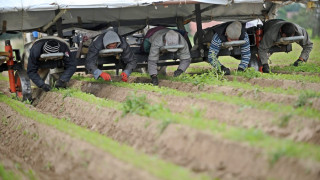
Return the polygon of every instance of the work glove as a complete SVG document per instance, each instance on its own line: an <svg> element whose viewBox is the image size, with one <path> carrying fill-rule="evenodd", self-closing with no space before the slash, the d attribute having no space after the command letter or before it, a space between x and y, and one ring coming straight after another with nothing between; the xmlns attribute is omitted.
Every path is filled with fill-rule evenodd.
<svg viewBox="0 0 320 180"><path fill-rule="evenodd" d="M44 84L39 87L41 88L46 92L47 92L51 90L51 86L47 84Z"/></svg>
<svg viewBox="0 0 320 180"><path fill-rule="evenodd" d="M226 67L223 65L221 65L221 71L224 72L224 75L230 75L231 74L230 69Z"/></svg>
<svg viewBox="0 0 320 180"><path fill-rule="evenodd" d="M183 70L179 69L177 69L174 73L174 77L176 77L180 76L183 72Z"/></svg>
<svg viewBox="0 0 320 180"><path fill-rule="evenodd" d="M304 61L300 59L299 59L295 61L293 65L296 66L300 66L298 65L304 62Z"/></svg>
<svg viewBox="0 0 320 180"><path fill-rule="evenodd" d="M237 71L240 72L244 72L246 70L240 67L238 67Z"/></svg>
<svg viewBox="0 0 320 180"><path fill-rule="evenodd" d="M156 74L155 74L151 76L152 84L156 86L160 83L159 82Z"/></svg>
<svg viewBox="0 0 320 180"><path fill-rule="evenodd" d="M268 64L263 64L262 71L264 73L270 73L270 69Z"/></svg>
<svg viewBox="0 0 320 180"><path fill-rule="evenodd" d="M100 77L104 79L106 81L111 81L111 77L108 73L104 72L103 71L100 75Z"/></svg>
<svg viewBox="0 0 320 180"><path fill-rule="evenodd" d="M55 86L57 89L62 88L66 88L66 85L67 83L59 79L60 80L56 81Z"/></svg>
<svg viewBox="0 0 320 180"><path fill-rule="evenodd" d="M126 73L124 72L121 73L122 80L123 82L127 82L128 81L128 77Z"/></svg>

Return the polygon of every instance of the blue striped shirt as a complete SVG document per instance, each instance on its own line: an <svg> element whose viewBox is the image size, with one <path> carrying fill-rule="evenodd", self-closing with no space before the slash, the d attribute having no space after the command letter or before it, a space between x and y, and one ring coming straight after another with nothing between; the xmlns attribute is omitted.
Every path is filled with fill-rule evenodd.
<svg viewBox="0 0 320 180"><path fill-rule="evenodd" d="M219 68L221 65L217 57L218 52L219 53L221 46L222 42L219 37L217 33L215 33L211 42L208 55L208 60L211 65L215 68ZM245 69L247 68L251 57L250 47L249 38L247 33L245 33L245 35L244 39L246 42L245 44L241 45L241 57L242 57L241 61L239 65L240 68Z"/></svg>

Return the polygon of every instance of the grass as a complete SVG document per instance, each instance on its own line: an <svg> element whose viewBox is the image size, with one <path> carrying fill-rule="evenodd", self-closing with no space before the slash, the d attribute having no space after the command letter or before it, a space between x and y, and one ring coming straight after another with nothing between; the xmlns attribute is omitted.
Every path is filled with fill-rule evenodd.
<svg viewBox="0 0 320 180"><path fill-rule="evenodd" d="M6 76L2 76L4 75L0 74L0 80L3 81L9 81L9 78Z"/></svg>
<svg viewBox="0 0 320 180"><path fill-rule="evenodd" d="M293 72L291 73L296 72L305 72L316 73L320 73L320 68L319 64L310 63L308 62L309 63L304 63L301 65L297 67L289 65L290 66L276 66L272 67L272 70L278 71Z"/></svg>
<svg viewBox="0 0 320 180"><path fill-rule="evenodd" d="M270 79L277 80L292 80L298 82L302 82L319 83L320 81L320 77L317 75L308 75L290 74L286 74L268 73L262 73L258 72L251 68L250 68L245 72L232 72L231 74L235 76L241 76L249 79L254 78ZM320 68L319 69L320 71Z"/></svg>
<svg viewBox="0 0 320 180"><path fill-rule="evenodd" d="M0 94L0 101L5 103L15 110L21 115L32 119L38 122L55 128L60 131L70 135L74 137L85 141L95 146L104 150L120 160L127 162L137 167L142 169L159 178L167 179L171 180L182 179L210 179L209 177L202 174L200 175L194 175L189 171L181 167L175 165L171 163L166 162L156 157L143 154L128 146L117 142L96 132L89 131L89 130L76 125L71 123L64 119L58 119L51 116L43 114L34 110L31 110L22 103L9 98L4 95Z"/></svg>
<svg viewBox="0 0 320 180"><path fill-rule="evenodd" d="M285 52L279 53L274 53L270 58L272 63L271 66L276 65L290 65L294 63L299 57L300 53L301 53L302 49L297 43L293 43L292 51L288 53L283 53ZM320 50L319 52L320 46L320 38L310 40L313 42L313 49L310 54L309 58L308 63L315 64L318 66L320 65Z"/></svg>

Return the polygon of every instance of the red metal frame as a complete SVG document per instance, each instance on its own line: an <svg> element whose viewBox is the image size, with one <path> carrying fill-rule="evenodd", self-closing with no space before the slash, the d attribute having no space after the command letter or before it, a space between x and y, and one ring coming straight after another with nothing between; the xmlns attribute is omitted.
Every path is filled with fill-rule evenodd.
<svg viewBox="0 0 320 180"><path fill-rule="evenodd" d="M7 60L8 72L10 88L10 92L13 93L17 92L16 91L15 80L14 75L13 64L14 66L13 53L12 47L10 43L10 40L6 40L5 43L5 51L9 53L9 60Z"/></svg>

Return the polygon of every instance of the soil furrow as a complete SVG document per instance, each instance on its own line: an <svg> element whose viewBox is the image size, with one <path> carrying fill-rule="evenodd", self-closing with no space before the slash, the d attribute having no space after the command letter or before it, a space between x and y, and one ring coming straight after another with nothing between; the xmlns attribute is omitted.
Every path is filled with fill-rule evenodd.
<svg viewBox="0 0 320 180"><path fill-rule="evenodd" d="M189 168L196 172L205 172L222 179L266 179L271 178L290 179L294 178L311 179L315 179L319 178L320 164L306 160L300 160L282 157L277 160L274 164L270 163L270 157L257 148L253 148L243 143L229 141L205 131L200 131L178 124L170 124L161 135L159 127L160 123L149 118L130 114L123 117L120 115L123 113L118 110L97 106L75 98L64 97L60 94L50 92L41 94L41 98L35 102L36 108L44 112L50 112L55 116L68 118L76 124L83 126L111 137L115 140L126 143L147 153L156 154L164 159Z"/></svg>
<svg viewBox="0 0 320 180"><path fill-rule="evenodd" d="M262 87L277 87L285 89L292 88L300 90L308 90L319 91L320 87L320 84L318 83L299 82L291 80L277 80L273 79L255 78L248 79L246 78L237 76L237 81L242 82L247 82L253 85L258 85ZM232 76L225 76L229 81L234 81L232 80L236 77Z"/></svg>
<svg viewBox="0 0 320 180"><path fill-rule="evenodd" d="M125 101L126 97L130 95L135 91L139 95L145 95L153 103L161 103L165 102L165 106L169 108L173 112L183 113L188 115L192 115L193 109L202 111L203 117L209 119L216 119L220 122L226 123L229 125L238 126L246 128L257 128L271 135L279 137L285 137L297 141L309 142L317 144L320 144L320 121L297 116L292 116L285 114L279 113L275 113L268 111L255 109L250 107L243 107L231 104L187 97L182 97L167 95L163 95L154 92L139 90L135 90L127 88L113 86L107 84L93 83L81 81L74 81L70 84L75 87L81 87L82 91L93 94L98 97L105 98L121 102ZM286 121L286 116L290 119ZM283 125L280 123L286 123Z"/></svg>
<svg viewBox="0 0 320 180"><path fill-rule="evenodd" d="M294 95L279 94L267 92L263 92L258 90L248 90L236 88L228 86L206 85L194 85L191 83L178 82L174 81L164 80L159 80L159 87L166 87L177 90L186 92L203 93L201 92L208 93L221 93L228 96L236 96L246 98L257 101L264 102L268 102L279 103L287 105L291 105L294 106L300 98ZM150 79L143 77L132 77L129 82L140 83L150 83ZM313 98L310 107L320 111L320 98Z"/></svg>
<svg viewBox="0 0 320 180"><path fill-rule="evenodd" d="M113 157L107 153L87 143L72 137L53 128L42 124L35 121L19 115L4 103L0 103L0 117L5 118L7 123L0 125L0 141L2 146L8 154L5 156L16 156L22 159L26 163L32 166L32 168L41 179L113 179L121 179L125 180L129 177L132 179L157 179L147 173Z"/></svg>

